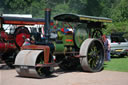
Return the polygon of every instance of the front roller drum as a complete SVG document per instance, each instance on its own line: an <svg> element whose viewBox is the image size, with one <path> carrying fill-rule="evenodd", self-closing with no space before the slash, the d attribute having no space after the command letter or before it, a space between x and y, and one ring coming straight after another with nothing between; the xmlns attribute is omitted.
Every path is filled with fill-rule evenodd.
<svg viewBox="0 0 128 85"><path fill-rule="evenodd" d="M82 44L80 50L80 54L81 58L80 56L80 62L81 66L84 71L93 72L97 72L102 70L104 62L104 47L101 41L97 39L86 39Z"/></svg>
<svg viewBox="0 0 128 85"><path fill-rule="evenodd" d="M53 68L51 67L36 67L37 64L44 64L44 55L43 50L21 50L16 57L15 64L15 66L17 73L20 75L18 76L27 77L42 78L50 74L51 72L52 74Z"/></svg>

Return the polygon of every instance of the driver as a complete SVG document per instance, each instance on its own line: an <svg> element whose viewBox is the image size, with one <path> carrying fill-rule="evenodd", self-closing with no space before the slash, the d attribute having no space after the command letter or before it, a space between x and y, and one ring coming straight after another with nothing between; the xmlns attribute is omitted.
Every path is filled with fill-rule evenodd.
<svg viewBox="0 0 128 85"><path fill-rule="evenodd" d="M26 38L24 44L23 42L23 46L31 45L30 39L28 38Z"/></svg>

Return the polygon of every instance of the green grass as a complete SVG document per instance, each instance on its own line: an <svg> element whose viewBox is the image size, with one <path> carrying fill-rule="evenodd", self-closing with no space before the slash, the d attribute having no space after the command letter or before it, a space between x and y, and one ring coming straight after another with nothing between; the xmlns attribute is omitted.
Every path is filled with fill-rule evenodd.
<svg viewBox="0 0 128 85"><path fill-rule="evenodd" d="M112 58L110 62L106 62L105 60L104 69L105 70L117 71L124 72L128 72L128 57L124 57L126 58Z"/></svg>

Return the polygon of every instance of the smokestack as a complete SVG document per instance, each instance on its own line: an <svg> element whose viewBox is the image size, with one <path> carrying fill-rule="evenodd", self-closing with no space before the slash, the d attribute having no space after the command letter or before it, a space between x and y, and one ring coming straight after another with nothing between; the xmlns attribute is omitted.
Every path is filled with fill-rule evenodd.
<svg viewBox="0 0 128 85"><path fill-rule="evenodd" d="M51 15L51 9L50 8L46 8L45 11L45 25L44 26L45 30L44 28L45 34L45 39L46 37L45 43L49 43L50 32L48 31L50 31L50 27Z"/></svg>

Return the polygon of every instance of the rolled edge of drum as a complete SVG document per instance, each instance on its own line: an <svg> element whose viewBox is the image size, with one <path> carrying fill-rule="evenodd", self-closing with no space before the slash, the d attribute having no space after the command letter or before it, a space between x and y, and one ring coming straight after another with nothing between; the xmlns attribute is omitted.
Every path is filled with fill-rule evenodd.
<svg viewBox="0 0 128 85"><path fill-rule="evenodd" d="M28 77L41 78L45 76L41 76L37 73L36 68L35 66L36 62L37 59L39 54L43 52L43 50L21 50L16 57L15 64L15 68L16 70L19 75L20 76L24 77Z"/></svg>
<svg viewBox="0 0 128 85"><path fill-rule="evenodd" d="M82 56L86 57L87 55L88 48L90 44L90 42L91 42L95 39L91 38L90 39L86 39L82 44L80 48L80 53L79 51L80 55L81 56Z"/></svg>
<svg viewBox="0 0 128 85"><path fill-rule="evenodd" d="M80 63L82 67L83 70L88 72L92 72L92 71L88 63L87 58L87 54L89 47L90 43L95 39L91 38L93 39L86 39L82 44L80 48L80 57L81 55L80 59Z"/></svg>
<svg viewBox="0 0 128 85"><path fill-rule="evenodd" d="M18 65L20 66L16 66L15 68L16 70L19 75L19 76L24 77L29 77L38 78L42 78L42 76L38 75L38 74L35 67L23 66L25 67ZM27 68L27 69L26 70L26 68Z"/></svg>

